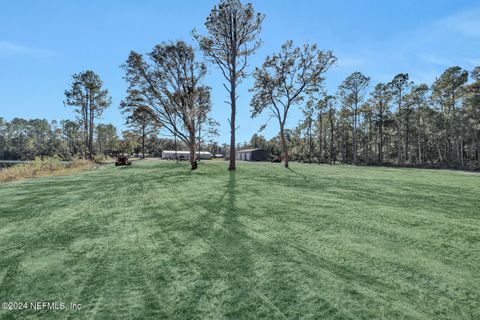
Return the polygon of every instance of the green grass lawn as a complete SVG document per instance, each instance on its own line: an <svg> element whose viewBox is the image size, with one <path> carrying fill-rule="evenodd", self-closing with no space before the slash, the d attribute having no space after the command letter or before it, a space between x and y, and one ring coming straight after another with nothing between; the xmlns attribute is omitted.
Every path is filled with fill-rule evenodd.
<svg viewBox="0 0 480 320"><path fill-rule="evenodd" d="M0 302L31 302L44 301L82 304L81 310L0 311L0 319L480 319L480 175L463 172L293 164L290 171L277 164L240 163L236 173L227 173L227 162L202 163L198 171L192 173L186 164L146 161L134 163L131 167L104 167L64 177L55 177L0 184Z"/></svg>

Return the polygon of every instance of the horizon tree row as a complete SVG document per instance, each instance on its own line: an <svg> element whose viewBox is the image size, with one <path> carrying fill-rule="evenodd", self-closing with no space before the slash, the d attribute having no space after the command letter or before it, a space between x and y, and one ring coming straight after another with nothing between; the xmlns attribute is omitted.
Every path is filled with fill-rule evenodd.
<svg viewBox="0 0 480 320"><path fill-rule="evenodd" d="M75 120L49 121L45 119L30 119L14 118L9 122L0 116L0 160L32 160L36 157L50 157L57 156L64 160L71 160L77 158L88 158L90 153L86 144L84 128L81 121ZM185 149L182 142L175 142L173 138L159 136L155 130L148 131L140 125L136 124L129 129L119 133L116 127L112 124L99 123L95 127L92 138L92 148L93 159L104 156L114 156L119 153L132 154L143 156L160 156L163 150ZM224 150L210 140L205 145L205 150Z"/></svg>
<svg viewBox="0 0 480 320"><path fill-rule="evenodd" d="M304 118L298 126L286 132L287 147L290 151L291 160L334 164L336 162L356 164L414 166L434 166L464 168L480 168L480 66L469 72L455 66L444 71L431 86L424 84L416 84L409 80L408 74L398 74L388 83L378 83L371 89L370 78L358 72L354 72L343 81L335 95L330 95L324 91L316 91L301 107ZM254 136L257 142L259 136Z"/></svg>
<svg viewBox="0 0 480 320"><path fill-rule="evenodd" d="M254 84L249 90L252 94L249 112L252 118L268 112L268 116L277 120L279 132L276 148L268 147L274 152L281 150L279 156L287 168L290 160L329 163L417 165L435 165L453 167L478 167L480 148L479 110L480 68L475 68L471 73L458 67L448 68L430 87L426 84L414 84L406 73L400 73L387 83L380 83L371 88L371 78L355 71L343 81L334 95L324 90L325 74L337 61L333 51L319 49L316 44L293 45L293 41L286 41L277 53L267 56L261 66L255 68L252 74ZM228 94L230 136L229 157L228 170L235 170L238 86L248 75L248 57L255 53L261 43L259 36L265 15L256 13L251 3L243 4L238 0L220 0L218 5L214 6L205 22L206 34L202 35L195 29L191 32L205 60L197 58L197 49L185 41L163 41L145 55L132 50L122 67L128 87L125 98L121 101L120 108L130 129L124 133L123 141L132 141L124 135L140 136L141 153L143 157L148 153L148 136L154 136L159 132L168 134L176 144L182 144L189 149L192 170L197 169L197 153L208 138L211 146L219 124L209 116L212 108L211 94L212 88L205 84L207 62L217 67L226 82L222 85ZM72 75L72 86L66 91L64 105L76 108L78 129L77 138L83 142L75 144L73 153L91 159L98 152L103 153L108 142L95 143L95 137L102 137L96 123L111 104L111 98L100 77L91 70ZM285 128L289 115L301 111L305 119L294 129Z"/></svg>

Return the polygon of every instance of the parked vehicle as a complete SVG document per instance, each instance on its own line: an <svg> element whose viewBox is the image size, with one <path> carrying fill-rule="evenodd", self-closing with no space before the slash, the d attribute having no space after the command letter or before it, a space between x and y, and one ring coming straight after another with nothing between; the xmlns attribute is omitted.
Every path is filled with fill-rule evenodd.
<svg viewBox="0 0 480 320"><path fill-rule="evenodd" d="M115 166L127 165L131 165L131 161L129 161L127 156L121 155L116 157L118 158L117 159L115 163Z"/></svg>

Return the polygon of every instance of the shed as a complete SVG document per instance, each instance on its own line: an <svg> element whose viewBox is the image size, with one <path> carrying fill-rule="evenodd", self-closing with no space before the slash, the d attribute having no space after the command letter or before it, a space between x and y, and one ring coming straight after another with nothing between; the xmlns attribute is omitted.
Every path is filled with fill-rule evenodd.
<svg viewBox="0 0 480 320"><path fill-rule="evenodd" d="M270 152L266 150L259 148L257 149L249 149L241 150L236 152L236 159L238 160L251 161L268 161L270 157Z"/></svg>

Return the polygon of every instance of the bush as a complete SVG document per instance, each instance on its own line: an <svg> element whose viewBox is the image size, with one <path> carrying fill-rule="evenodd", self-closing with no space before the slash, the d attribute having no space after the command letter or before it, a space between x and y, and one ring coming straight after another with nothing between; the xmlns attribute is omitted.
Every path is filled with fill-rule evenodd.
<svg viewBox="0 0 480 320"><path fill-rule="evenodd" d="M103 154L99 154L101 155L94 155L93 158L93 162L97 163L98 164L103 164L112 162L113 160L112 158Z"/></svg>
<svg viewBox="0 0 480 320"><path fill-rule="evenodd" d="M32 161L20 164L1 170L0 171L0 182L20 180L32 178L40 176L57 175L62 175L92 167L92 162L85 160L75 160L65 165L62 162L58 155L53 157L37 157Z"/></svg>
<svg viewBox="0 0 480 320"><path fill-rule="evenodd" d="M58 156L53 156L55 157L35 157L33 162L29 163L22 164L23 167L27 169L32 166L33 172L34 174L43 172L48 171L57 171L63 168L61 160Z"/></svg>
<svg viewBox="0 0 480 320"><path fill-rule="evenodd" d="M79 168L87 166L92 166L92 162L88 160L82 159L74 159L73 161L69 162L66 166L66 168L72 169L76 168Z"/></svg>

